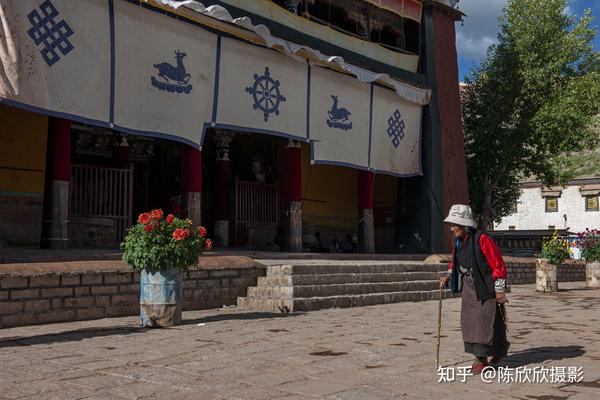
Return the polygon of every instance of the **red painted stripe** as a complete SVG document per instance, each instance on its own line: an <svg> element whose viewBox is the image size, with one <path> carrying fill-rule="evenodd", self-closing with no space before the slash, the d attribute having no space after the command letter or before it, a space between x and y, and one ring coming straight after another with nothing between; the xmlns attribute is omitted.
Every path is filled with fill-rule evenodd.
<svg viewBox="0 0 600 400"><path fill-rule="evenodd" d="M47 175L50 180L70 181L71 173L71 121L65 119L55 118L50 118L49 123L49 134L47 150L47 164L48 168Z"/></svg>
<svg viewBox="0 0 600 400"><path fill-rule="evenodd" d="M182 193L201 192L202 181L201 174L201 151L189 145L185 145L184 148L182 160L181 183L181 189Z"/></svg>
<svg viewBox="0 0 600 400"><path fill-rule="evenodd" d="M358 173L358 205L360 209L373 209L373 185L374 173L369 171L359 170Z"/></svg>

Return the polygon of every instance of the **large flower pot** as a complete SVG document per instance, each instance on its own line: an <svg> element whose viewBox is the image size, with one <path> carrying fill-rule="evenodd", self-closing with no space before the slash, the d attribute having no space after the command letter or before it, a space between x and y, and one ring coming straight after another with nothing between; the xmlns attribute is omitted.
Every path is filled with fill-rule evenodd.
<svg viewBox="0 0 600 400"><path fill-rule="evenodd" d="M140 313L141 325L147 327L166 327L181 324L182 304L182 285L181 270L178 268L171 269L161 270L153 272L142 269L140 283Z"/></svg>
<svg viewBox="0 0 600 400"><path fill-rule="evenodd" d="M594 262L586 264L586 275L587 287L594 288L600 288L600 262Z"/></svg>
<svg viewBox="0 0 600 400"><path fill-rule="evenodd" d="M548 259L536 259L536 290L543 292L554 292L558 291L558 286L557 265L549 263Z"/></svg>

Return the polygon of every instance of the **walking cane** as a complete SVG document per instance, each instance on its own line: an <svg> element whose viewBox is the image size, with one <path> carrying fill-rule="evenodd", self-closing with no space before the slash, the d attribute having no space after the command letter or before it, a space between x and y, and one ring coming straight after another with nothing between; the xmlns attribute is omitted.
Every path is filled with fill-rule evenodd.
<svg viewBox="0 0 600 400"><path fill-rule="evenodd" d="M506 310L505 304L498 304L498 305L500 308L500 314L504 325L505 331L506 332L508 332L508 318Z"/></svg>
<svg viewBox="0 0 600 400"><path fill-rule="evenodd" d="M442 305L442 291L443 285L441 281L440 280L439 292L439 296L438 317L438 324L436 352L436 371L439 367L439 353L440 349L441 331L441 327Z"/></svg>

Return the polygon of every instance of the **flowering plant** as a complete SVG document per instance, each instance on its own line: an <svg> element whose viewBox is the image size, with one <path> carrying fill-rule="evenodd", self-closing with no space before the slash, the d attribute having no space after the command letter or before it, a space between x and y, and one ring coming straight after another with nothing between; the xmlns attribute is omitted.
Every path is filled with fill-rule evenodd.
<svg viewBox="0 0 600 400"><path fill-rule="evenodd" d="M588 262L595 262L600 261L600 230L586 228L586 230L578 233L579 242L578 246L581 250L583 258Z"/></svg>
<svg viewBox="0 0 600 400"><path fill-rule="evenodd" d="M555 230L551 238L544 238L542 245L542 250L539 256L541 258L546 259L552 264L558 265L562 264L565 259L569 258L569 245L568 241L564 238L559 236L557 230Z"/></svg>
<svg viewBox="0 0 600 400"><path fill-rule="evenodd" d="M137 271L145 270L155 271L163 269L176 268L186 269L198 265L198 259L203 249L208 250L212 247L212 241L206 238L207 230L203 227L194 229L191 220L178 218L170 214L165 217L162 210L158 209L149 212L140 214L137 221L138 223L129 229L121 247L124 251L122 259Z"/></svg>

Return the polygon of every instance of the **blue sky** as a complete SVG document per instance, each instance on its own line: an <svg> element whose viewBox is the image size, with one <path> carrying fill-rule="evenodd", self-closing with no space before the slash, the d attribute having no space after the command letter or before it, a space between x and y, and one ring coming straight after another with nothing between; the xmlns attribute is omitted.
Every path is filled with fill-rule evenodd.
<svg viewBox="0 0 600 400"><path fill-rule="evenodd" d="M459 62L459 80L462 81L464 77L474 65L477 65L485 53L488 46L496 41L498 30L497 20L508 0L460 0L458 5L460 10L467 14L464 20L464 26L457 24L457 43ZM600 29L600 0L569 0L569 5L566 12L580 17L586 8L590 8L594 17L593 25ZM600 32L595 41L596 49L600 51Z"/></svg>

